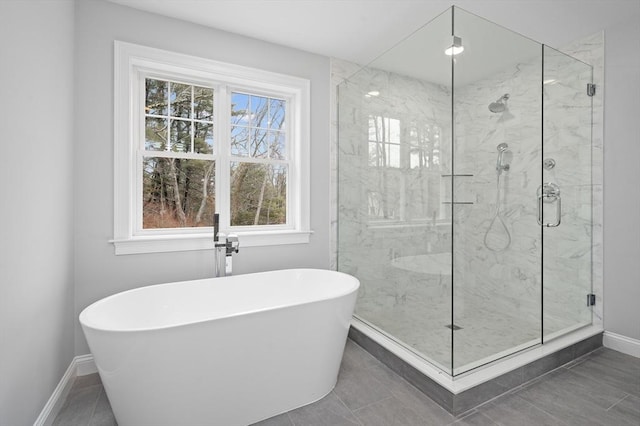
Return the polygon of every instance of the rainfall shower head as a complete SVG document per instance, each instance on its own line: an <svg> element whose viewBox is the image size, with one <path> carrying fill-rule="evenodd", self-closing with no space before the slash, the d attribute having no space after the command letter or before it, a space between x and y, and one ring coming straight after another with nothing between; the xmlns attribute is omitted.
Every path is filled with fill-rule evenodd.
<svg viewBox="0 0 640 426"><path fill-rule="evenodd" d="M509 94L504 94L504 95L494 102L489 104L488 109L493 113L499 113L504 112L507 108L505 101L506 102L509 98Z"/></svg>
<svg viewBox="0 0 640 426"><path fill-rule="evenodd" d="M505 152L508 148L508 144L504 143L501 143L497 145L497 151L500 153Z"/></svg>

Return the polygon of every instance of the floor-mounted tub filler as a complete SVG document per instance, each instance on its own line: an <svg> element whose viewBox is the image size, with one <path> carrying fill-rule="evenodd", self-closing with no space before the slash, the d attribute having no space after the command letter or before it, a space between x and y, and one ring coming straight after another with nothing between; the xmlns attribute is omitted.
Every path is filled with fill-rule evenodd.
<svg viewBox="0 0 640 426"><path fill-rule="evenodd" d="M294 269L218 278L154 285L123 292L98 301L80 313L80 321L119 426L140 425L226 425L247 425L313 402L328 394L335 385L359 285L357 278L339 272L308 269Z"/></svg>

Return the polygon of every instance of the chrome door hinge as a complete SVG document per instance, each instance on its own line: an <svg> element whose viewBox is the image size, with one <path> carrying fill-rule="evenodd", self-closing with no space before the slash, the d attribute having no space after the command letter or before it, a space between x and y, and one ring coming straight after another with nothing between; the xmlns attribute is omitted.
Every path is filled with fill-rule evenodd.
<svg viewBox="0 0 640 426"><path fill-rule="evenodd" d="M592 83L588 83L587 86L587 95L591 97L592 97L595 95L596 91L596 85Z"/></svg>
<svg viewBox="0 0 640 426"><path fill-rule="evenodd" d="M588 294L587 297L587 306L595 306L596 302L596 295L594 294Z"/></svg>

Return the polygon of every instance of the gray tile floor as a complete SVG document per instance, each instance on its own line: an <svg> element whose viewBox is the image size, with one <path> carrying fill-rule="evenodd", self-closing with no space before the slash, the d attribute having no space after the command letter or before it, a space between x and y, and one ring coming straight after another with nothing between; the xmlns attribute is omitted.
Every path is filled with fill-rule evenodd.
<svg viewBox="0 0 640 426"><path fill-rule="evenodd" d="M370 425L389 426L441 426L454 424L458 426L508 426L562 426L569 425L590 426L640 426L640 359L602 348L526 384L473 410L458 418L454 417L375 359L353 342L348 340L337 385L328 396L317 402L261 422L255 426L366 426ZM78 378L54 422L54 426L114 426L116 423L98 375L94 374Z"/></svg>

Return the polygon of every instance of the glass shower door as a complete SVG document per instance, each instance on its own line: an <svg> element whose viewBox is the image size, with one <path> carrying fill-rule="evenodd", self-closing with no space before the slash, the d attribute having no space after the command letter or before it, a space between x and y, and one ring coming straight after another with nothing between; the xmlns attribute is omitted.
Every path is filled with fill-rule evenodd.
<svg viewBox="0 0 640 426"><path fill-rule="evenodd" d="M464 50L455 57L453 71L454 78L453 197L453 323L455 327L453 342L453 372L458 374L537 344L541 343L541 232L537 220L536 190L541 181L541 113L540 84L542 73L541 44L460 9L454 7L454 34L461 39Z"/></svg>
<svg viewBox="0 0 640 426"><path fill-rule="evenodd" d="M546 341L592 323L592 310L587 304L587 295L591 293L592 210L591 155L592 100L588 92L588 86L592 81L592 66L544 45L543 108L543 183L539 190L543 236L543 339Z"/></svg>

